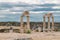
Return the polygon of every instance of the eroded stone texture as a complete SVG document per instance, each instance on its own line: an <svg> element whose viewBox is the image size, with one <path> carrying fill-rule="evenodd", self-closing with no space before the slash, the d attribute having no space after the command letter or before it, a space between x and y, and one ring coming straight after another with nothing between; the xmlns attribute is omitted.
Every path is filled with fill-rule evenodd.
<svg viewBox="0 0 60 40"><path fill-rule="evenodd" d="M54 29L54 15L53 17L52 13L47 13L49 14L45 14L43 17L43 31L45 31L45 29L48 31L53 31ZM48 28L47 29L45 28L46 26L46 19L44 18L48 18ZM50 17L52 20L52 29L50 26Z"/></svg>
<svg viewBox="0 0 60 40"><path fill-rule="evenodd" d="M24 11L23 15L21 17L21 29L23 30L20 30L24 32L23 25L23 17L26 16L27 18L27 29L30 30L30 26L29 17L29 12L28 11Z"/></svg>

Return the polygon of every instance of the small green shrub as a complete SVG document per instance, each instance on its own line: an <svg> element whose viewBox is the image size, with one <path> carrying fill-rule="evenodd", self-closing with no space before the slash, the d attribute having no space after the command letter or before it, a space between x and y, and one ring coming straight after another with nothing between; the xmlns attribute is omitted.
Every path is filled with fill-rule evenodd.
<svg viewBox="0 0 60 40"><path fill-rule="evenodd" d="M27 32L26 33L30 34L31 32L31 30L27 30Z"/></svg>

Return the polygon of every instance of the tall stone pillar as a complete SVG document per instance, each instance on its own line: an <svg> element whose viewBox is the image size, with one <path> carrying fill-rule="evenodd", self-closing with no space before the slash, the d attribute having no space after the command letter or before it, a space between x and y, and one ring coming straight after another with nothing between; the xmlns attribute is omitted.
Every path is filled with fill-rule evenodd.
<svg viewBox="0 0 60 40"><path fill-rule="evenodd" d="M29 16L27 16L27 29L30 30L30 27Z"/></svg>
<svg viewBox="0 0 60 40"><path fill-rule="evenodd" d="M52 16L52 32L54 29L54 16Z"/></svg>
<svg viewBox="0 0 60 40"><path fill-rule="evenodd" d="M43 33L45 30L46 25L45 20L45 15L43 18Z"/></svg>
<svg viewBox="0 0 60 40"><path fill-rule="evenodd" d="M21 24L20 32L23 33L23 16L21 16L21 22L20 20Z"/></svg>
<svg viewBox="0 0 60 40"><path fill-rule="evenodd" d="M50 31L50 17L48 17L48 31Z"/></svg>

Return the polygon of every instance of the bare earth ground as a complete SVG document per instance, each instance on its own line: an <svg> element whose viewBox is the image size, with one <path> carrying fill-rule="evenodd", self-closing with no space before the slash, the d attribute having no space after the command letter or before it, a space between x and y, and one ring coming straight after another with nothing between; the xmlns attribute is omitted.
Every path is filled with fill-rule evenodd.
<svg viewBox="0 0 60 40"><path fill-rule="evenodd" d="M27 34L15 33L0 33L0 40L13 40L23 38L32 38L34 40L60 40L60 32L38 32L40 33L35 33Z"/></svg>

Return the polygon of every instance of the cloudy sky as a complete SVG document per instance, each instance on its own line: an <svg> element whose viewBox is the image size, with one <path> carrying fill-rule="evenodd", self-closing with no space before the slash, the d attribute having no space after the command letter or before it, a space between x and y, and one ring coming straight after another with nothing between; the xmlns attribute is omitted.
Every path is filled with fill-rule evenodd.
<svg viewBox="0 0 60 40"><path fill-rule="evenodd" d="M28 10L30 14L30 21L33 22L39 22L43 21L43 15L47 13L51 13L49 12L53 13L55 21L54 19L55 22L60 22L60 0L0 0L0 22L4 22L13 21L20 22L20 16L22 15L23 11ZM26 21L26 17L24 17L24 21Z"/></svg>

